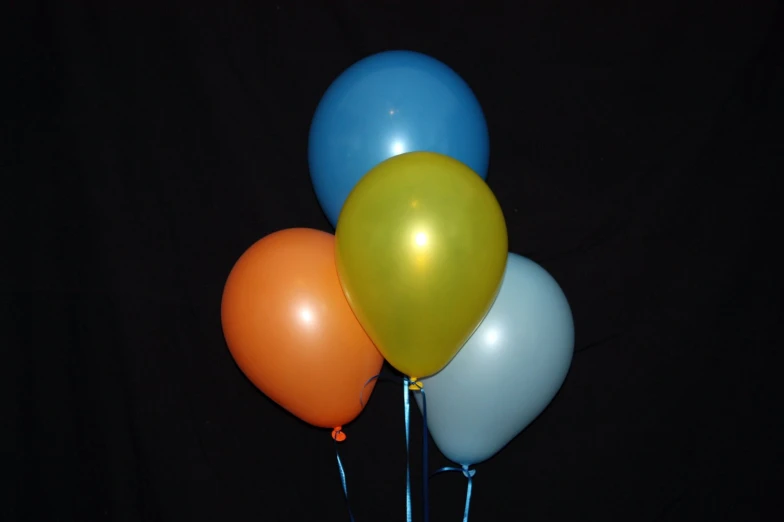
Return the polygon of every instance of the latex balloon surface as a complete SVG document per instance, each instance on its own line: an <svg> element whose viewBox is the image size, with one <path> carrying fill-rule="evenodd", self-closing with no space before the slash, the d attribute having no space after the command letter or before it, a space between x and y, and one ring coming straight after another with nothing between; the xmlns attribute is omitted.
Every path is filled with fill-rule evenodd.
<svg viewBox="0 0 784 522"><path fill-rule="evenodd" d="M222 326L227 344L240 369L267 396L304 421L319 427L337 428L353 420L362 410L361 396L366 400L373 391L373 382L364 388L366 381L380 371L383 359L355 317L345 298L335 270L334 238L332 234L310 229L287 229L268 235L251 246L239 259L231 271L224 288L221 309Z"/></svg>
<svg viewBox="0 0 784 522"><path fill-rule="evenodd" d="M409 377L423 377L437 372L451 359L485 315L497 292L507 259L507 230L501 209L489 186L465 165L444 155L426 152L413 152L390 158L376 167L361 180L346 202L336 232L336 250L337 268L344 291L358 319L389 363Z"/></svg>
<svg viewBox="0 0 784 522"><path fill-rule="evenodd" d="M329 86L316 109L311 125L309 139L309 164L311 179L320 204L332 225L336 226L341 209L351 190L368 171L384 160L402 153L414 151L433 151L453 157L466 164L482 178L486 178L489 159L489 138L484 114L474 94L464 80L444 63L423 54L406 51L387 51L364 58L347 69Z"/></svg>
<svg viewBox="0 0 784 522"><path fill-rule="evenodd" d="M548 272L530 259L510 253L505 275L498 297L484 320L450 363L440 372L421 381L426 395L428 428L437 446L447 458L462 465L473 465L488 459L497 453L530 424L551 402L564 381L572 360L574 344L574 327L570 307L560 287ZM421 410L421 395L416 392L415 396Z"/></svg>

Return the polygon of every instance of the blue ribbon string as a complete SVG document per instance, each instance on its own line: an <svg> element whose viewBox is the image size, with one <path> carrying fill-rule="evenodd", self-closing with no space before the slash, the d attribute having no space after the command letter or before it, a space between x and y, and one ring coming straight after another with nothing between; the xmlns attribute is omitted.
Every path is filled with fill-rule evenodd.
<svg viewBox="0 0 784 522"><path fill-rule="evenodd" d="M354 517L352 511L350 507L348 494L347 489L347 485L345 472L340 455L338 445L339 444L337 440L333 438L334 442L337 461L339 473L345 497L350 520L352 522L354 522Z"/></svg>
<svg viewBox="0 0 784 522"><path fill-rule="evenodd" d="M428 462L428 453L429 439L427 417L426 398L424 388L420 388L420 392L422 397L423 423L423 445L422 456L423 478L424 511L424 522L429 522L429 485Z"/></svg>
<svg viewBox="0 0 784 522"><path fill-rule="evenodd" d="M404 402L405 433L406 449L406 522L412 522L412 505L411 498L410 475L410 458L409 447L410 417L409 388L410 382L408 378L403 378Z"/></svg>
<svg viewBox="0 0 784 522"><path fill-rule="evenodd" d="M470 503L472 492L472 482L475 474L475 470L471 469L466 465L459 468L455 467L445 467L440 469L433 473L431 477L443 472L454 471L462 472L468 481L467 486L465 507L464 510L463 522L468 522Z"/></svg>
<svg viewBox="0 0 784 522"><path fill-rule="evenodd" d="M380 380L382 374L378 374L368 379L364 385L360 393L360 397L359 398L361 406L364 408L365 404L364 397L364 392L366 388L369 384L375 380Z"/></svg>
<svg viewBox="0 0 784 522"><path fill-rule="evenodd" d="M424 522L429 522L429 481L428 464L429 460L428 456L429 440L427 418L427 414L426 397L424 387L420 381L414 381L413 385L415 386L417 391L421 394L422 402L423 425L422 456L423 486L423 500Z"/></svg>
<svg viewBox="0 0 784 522"><path fill-rule="evenodd" d="M424 522L429 522L429 485L428 462L429 435L427 425L427 417L425 393L421 382L404 377L402 381L404 390L404 410L406 453L406 522L412 522L412 502L410 472L410 390L419 391L422 395L423 429L423 448L422 452L423 466ZM397 377L378 374L367 380L360 394L360 402L364 407L364 389L375 380L387 379L400 382Z"/></svg>

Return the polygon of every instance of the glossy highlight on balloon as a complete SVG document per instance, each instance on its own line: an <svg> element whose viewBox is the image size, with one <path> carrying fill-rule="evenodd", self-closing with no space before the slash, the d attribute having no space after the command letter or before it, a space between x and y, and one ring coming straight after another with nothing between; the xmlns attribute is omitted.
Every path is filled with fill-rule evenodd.
<svg viewBox="0 0 784 522"><path fill-rule="evenodd" d="M386 159L406 152L423 151L437 152L454 158L464 163L482 178L486 178L489 160L489 138L487 124L479 102L466 82L446 64L424 54L408 51L386 51L362 59L343 72L329 87L321 99L313 117L309 134L308 153L311 180L319 202L332 225L336 227L341 209L353 188L366 173Z"/></svg>
<svg viewBox="0 0 784 522"><path fill-rule="evenodd" d="M374 383L364 384L381 370L383 358L357 320L345 298L335 269L335 240L332 234L304 227L275 232L254 243L236 262L225 284L221 306L222 327L229 350L243 373L268 397L299 418L315 426L334 429L333 437L345 438L341 428L359 415L373 390Z"/></svg>
<svg viewBox="0 0 784 522"><path fill-rule="evenodd" d="M390 158L371 170L351 193L341 214L336 233L336 265L346 297L358 319L388 362L408 377L419 378L436 373L453 357L487 312L498 290L507 259L507 229L502 211L493 193L481 178L463 163L444 155L430 152L412 152Z"/></svg>
<svg viewBox="0 0 784 522"><path fill-rule="evenodd" d="M571 310L566 297L555 279L543 268L531 260L510 252L504 277L498 295L490 310L477 329L453 359L438 373L422 380L426 395L428 429L440 451L453 462L468 466L483 462L497 453L529 425L551 402L564 382L572 361L574 345L574 325ZM422 404L420 393L414 395L421 410Z"/></svg>

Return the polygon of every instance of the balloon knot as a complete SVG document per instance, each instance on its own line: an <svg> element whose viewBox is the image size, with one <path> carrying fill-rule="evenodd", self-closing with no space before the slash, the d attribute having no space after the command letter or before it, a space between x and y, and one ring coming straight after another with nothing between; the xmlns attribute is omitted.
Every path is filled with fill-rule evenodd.
<svg viewBox="0 0 784 522"><path fill-rule="evenodd" d="M475 475L476 471L475 469L469 469L468 465L463 465L462 468L462 472L466 478L471 478Z"/></svg>
<svg viewBox="0 0 784 522"><path fill-rule="evenodd" d="M337 442L342 442L346 440L346 435L342 430L342 426L338 426L333 429L332 434L332 438Z"/></svg>
<svg viewBox="0 0 784 522"><path fill-rule="evenodd" d="M410 379L409 390L416 391L421 391L423 388L423 384L415 377L410 377Z"/></svg>

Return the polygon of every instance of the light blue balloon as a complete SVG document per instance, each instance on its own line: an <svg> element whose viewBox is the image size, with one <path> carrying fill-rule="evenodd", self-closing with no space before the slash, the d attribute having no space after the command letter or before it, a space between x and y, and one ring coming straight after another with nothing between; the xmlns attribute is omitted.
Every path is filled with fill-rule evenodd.
<svg viewBox="0 0 784 522"><path fill-rule="evenodd" d="M309 134L308 153L310 175L318 200L328 219L335 226L344 203L352 189L367 172L386 159L406 152L425 151L441 153L463 162L484 179L487 175L489 159L489 139L486 121L478 100L465 81L447 65L427 55L408 51L388 51L366 57L345 70L330 86L323 96L314 114Z"/></svg>
<svg viewBox="0 0 784 522"><path fill-rule="evenodd" d="M570 306L560 286L546 270L527 258L510 253L504 277L496 301L478 328L453 359L438 373L421 380L426 395L428 428L439 450L450 460L461 465L473 465L491 458L528 426L550 403L564 382L572 360L574 345L574 325ZM421 411L421 393L414 394Z"/></svg>

